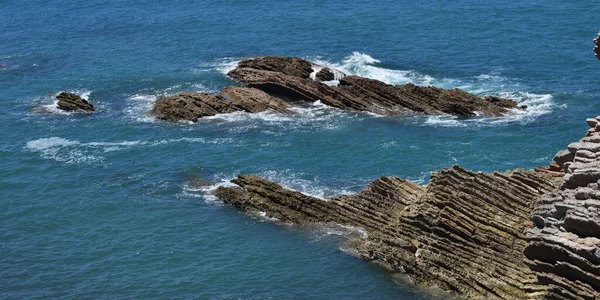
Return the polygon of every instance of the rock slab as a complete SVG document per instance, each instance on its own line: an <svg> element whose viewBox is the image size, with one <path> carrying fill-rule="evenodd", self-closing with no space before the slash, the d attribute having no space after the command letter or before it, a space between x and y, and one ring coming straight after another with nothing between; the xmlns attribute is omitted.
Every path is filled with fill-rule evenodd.
<svg viewBox="0 0 600 300"><path fill-rule="evenodd" d="M532 217L536 227L527 230L526 235L529 243L524 252L527 258L527 262L540 280L552 288L552 297L559 298L586 299L600 299L600 190L599 186L600 174L600 129L599 125L600 117L585 120L591 128L580 141L569 144L568 149L558 152L554 159L561 167L564 174L561 189L557 192L544 195L536 204Z"/></svg>
<svg viewBox="0 0 600 300"><path fill-rule="evenodd" d="M79 96L75 94L67 92L62 92L55 97L58 101L57 105L60 110L71 112L92 112L95 110L93 105L86 100Z"/></svg>
<svg viewBox="0 0 600 300"><path fill-rule="evenodd" d="M433 174L429 185L425 187L397 177L383 177L373 182L364 190L358 194L337 196L326 201L284 188L278 184L252 175L242 175L232 181L238 187L221 187L214 192L218 198L247 212L260 213L285 223L304 224L315 224L334 223L363 229L367 234L366 238L354 240L352 244L358 257L378 263L391 270L404 273L417 285L440 288L469 298L535 299L547 295L549 288L538 281L536 275L525 262L526 258L523 252L527 244L523 231L534 224L530 220L533 204L544 194L557 190L556 182L544 174L523 170L489 174L474 172L456 166Z"/></svg>
<svg viewBox="0 0 600 300"><path fill-rule="evenodd" d="M285 114L291 114L288 104L261 91L253 88L235 87L230 86L225 88L219 93L207 93L181 92L173 96L160 97L155 103L150 115L162 120L177 121L186 121L197 122L199 118L220 114L237 112L241 111L255 113L269 111Z"/></svg>
<svg viewBox="0 0 600 300"><path fill-rule="evenodd" d="M481 98L459 89L447 90L434 87L422 87L409 84L395 86L387 84L377 80L354 76L348 76L339 71L320 66L299 58L271 56L262 57L242 60L235 69L227 73L230 77L246 86L260 89L272 95L291 101L320 101L327 105L350 111L370 112L383 115L392 115L418 113L429 114L450 114L458 116L471 116L480 115L494 117L504 116L510 108L519 108L514 100L490 96ZM325 84L320 81L329 81L339 77L339 83L336 87Z"/></svg>

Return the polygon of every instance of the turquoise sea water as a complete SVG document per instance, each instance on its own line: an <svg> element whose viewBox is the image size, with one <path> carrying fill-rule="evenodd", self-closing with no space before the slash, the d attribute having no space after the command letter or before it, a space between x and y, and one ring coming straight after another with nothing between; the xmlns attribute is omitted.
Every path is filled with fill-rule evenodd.
<svg viewBox="0 0 600 300"><path fill-rule="evenodd" d="M430 172L459 163L467 168L486 172L547 164L556 152L586 133L585 118L600 114L600 62L593 57L591 40L599 30L596 1L527 1L519 4L512 1L430 1L426 3L411 1L211 1L0 1L0 87L1 115L0 170L0 299L47 298L112 298L291 299L419 299L426 296L406 286L381 268L347 255L343 244L345 228L300 228L276 225L256 217L250 217L216 201L207 191L243 172L257 174L303 192L322 197L359 191L379 176L397 175L426 184ZM509 97L529 106L529 111L500 119L459 119L448 117L387 117L338 111L317 103L307 103L292 116L233 114L204 119L197 124L176 124L157 121L145 115L157 96L184 91L216 91L234 83L224 75L241 58L264 55L290 55L308 59L349 72L395 84L410 82ZM89 98L99 109L93 116L58 113L49 95L68 90ZM216 182L212 187L198 187L192 183L200 178Z"/></svg>

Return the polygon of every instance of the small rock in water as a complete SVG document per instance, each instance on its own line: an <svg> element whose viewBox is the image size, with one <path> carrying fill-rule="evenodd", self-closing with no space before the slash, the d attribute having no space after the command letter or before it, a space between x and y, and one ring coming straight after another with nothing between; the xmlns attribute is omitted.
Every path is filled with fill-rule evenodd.
<svg viewBox="0 0 600 300"><path fill-rule="evenodd" d="M74 112L92 112L95 110L92 104L86 100L79 96L75 94L67 92L62 92L55 98L58 99L58 108L65 111Z"/></svg>

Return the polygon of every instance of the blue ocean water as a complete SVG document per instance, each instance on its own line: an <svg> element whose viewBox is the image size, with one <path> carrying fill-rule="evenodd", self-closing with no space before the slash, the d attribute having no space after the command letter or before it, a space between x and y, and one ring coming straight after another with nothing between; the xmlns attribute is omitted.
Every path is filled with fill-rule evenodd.
<svg viewBox="0 0 600 300"><path fill-rule="evenodd" d="M239 212L216 201L208 192L241 172L257 174L318 197L359 191L377 177L395 175L426 184L430 172L458 163L467 168L485 172L548 164L555 153L586 133L585 118L600 114L600 62L593 57L591 40L599 30L596 1L460 1L266 1L259 3L252 1L14 1L0 0L0 100L2 140L0 144L0 298L126 298L275 299L420 299L428 296L411 288L386 271L344 253L344 228L283 227ZM292 116L233 114L207 118L195 124L178 124L156 121L146 115L156 97L181 91L216 91L235 83L224 75L242 58L263 55L285 55L302 57L355 74L395 84L407 83L464 89L479 95L499 95L513 98L529 106L528 112L497 119L458 119L450 117L385 117L339 111L317 103L308 103ZM99 108L92 116L56 112L51 95L62 91L74 92L86 97ZM205 188L193 184L198 178L216 182Z"/></svg>

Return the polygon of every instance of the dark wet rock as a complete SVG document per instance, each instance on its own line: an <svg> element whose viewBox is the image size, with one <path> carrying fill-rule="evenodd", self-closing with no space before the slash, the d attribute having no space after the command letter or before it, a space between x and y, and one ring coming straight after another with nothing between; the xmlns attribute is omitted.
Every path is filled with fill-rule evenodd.
<svg viewBox="0 0 600 300"><path fill-rule="evenodd" d="M79 96L75 94L67 92L62 92L56 96L58 108L65 111L72 112L92 112L95 110L93 105L86 100Z"/></svg>
<svg viewBox="0 0 600 300"><path fill-rule="evenodd" d="M238 63L238 68L247 68L265 71L271 71L291 76L307 79L309 79L310 75L313 71L313 64L310 62L299 58L276 56L267 56L251 59L247 59L243 60Z"/></svg>
<svg viewBox="0 0 600 300"><path fill-rule="evenodd" d="M286 103L259 90L254 88L234 87L230 86L215 94L207 93L181 92L173 96L160 97L156 102L150 114L161 120L180 121L189 121L196 122L200 118L225 113L231 113L241 111L253 113L268 111L284 114L292 114Z"/></svg>
<svg viewBox="0 0 600 300"><path fill-rule="evenodd" d="M309 66L314 66L309 62L298 58L280 57L265 57L243 60L239 63L238 67L228 73L230 77L242 83L246 86L260 89L272 95L291 101L315 101L319 100L326 105L346 110L377 113L383 115L391 115L417 113L430 114L450 114L460 116L474 116L480 114L486 116L498 117L507 113L509 108L518 108L517 103L513 100L490 96L481 98L459 89L449 90L433 87L421 87L410 84L395 86L389 85L377 80L369 79L356 76L346 76L342 74L338 86L330 86L318 81L335 78L336 71L321 67L320 71L316 73L314 81L310 77ZM291 66L285 68L287 62Z"/></svg>
<svg viewBox="0 0 600 300"><path fill-rule="evenodd" d="M315 74L315 78L320 81L330 81L335 80L335 76L334 72L330 69L326 67L323 68Z"/></svg>

